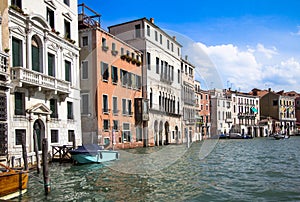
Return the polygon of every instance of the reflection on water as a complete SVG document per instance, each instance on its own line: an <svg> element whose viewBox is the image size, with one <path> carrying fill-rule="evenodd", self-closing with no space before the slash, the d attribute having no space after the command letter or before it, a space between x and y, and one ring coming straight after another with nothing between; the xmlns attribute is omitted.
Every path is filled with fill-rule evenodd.
<svg viewBox="0 0 300 202"><path fill-rule="evenodd" d="M181 155L176 154L176 146L169 147L169 153L166 149L159 154L168 157L175 152L176 160L168 162L169 166L139 174L128 174L116 169L115 165L133 168L127 162L133 161L129 154L154 154L163 148L147 148L131 150L117 162L112 162L107 165L95 164L76 166L69 164L62 164L54 163L50 165L51 189L51 194L45 198L42 182L42 177L36 175L33 171L30 175L29 188L22 201L300 201L300 148L300 137L292 137L287 140L275 140L264 138L258 138L250 140L220 140L213 151L205 158L199 159L199 152L203 143L194 143L188 151L184 146L178 146ZM140 159L142 166L138 165L138 161L135 161L135 166L147 170L145 162ZM139 157L132 155L132 159ZM156 164L160 161L152 161ZM157 165L151 165L153 169ZM159 158L165 160L164 156Z"/></svg>

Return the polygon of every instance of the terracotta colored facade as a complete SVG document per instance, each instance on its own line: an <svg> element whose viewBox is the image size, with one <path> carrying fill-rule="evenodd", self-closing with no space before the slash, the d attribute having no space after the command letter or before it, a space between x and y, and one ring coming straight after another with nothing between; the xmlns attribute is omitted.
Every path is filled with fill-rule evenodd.
<svg viewBox="0 0 300 202"><path fill-rule="evenodd" d="M142 69L141 60L142 56L140 52L117 38L98 27L95 28L81 29L79 34L81 50L80 61L82 66L81 77L81 92L82 104L81 108L83 137L83 143L96 143L105 145L111 148L131 148L143 146L142 137L142 127L141 123L136 123L134 115L134 106L135 98L139 98L142 96L141 85L141 77Z"/></svg>

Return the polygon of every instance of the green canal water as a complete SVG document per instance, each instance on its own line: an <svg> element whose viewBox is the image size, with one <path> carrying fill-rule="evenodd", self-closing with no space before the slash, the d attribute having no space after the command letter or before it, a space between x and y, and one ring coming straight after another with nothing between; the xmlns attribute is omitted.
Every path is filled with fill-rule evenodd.
<svg viewBox="0 0 300 202"><path fill-rule="evenodd" d="M300 201L300 137L292 137L285 140L274 140L270 138L258 138L246 140L207 140L203 142L193 143L188 150L185 145L135 149L121 152L120 160L106 164L75 165L54 163L49 165L51 182L51 193L45 197L41 177L33 171L30 175L28 192L23 196L22 201Z"/></svg>

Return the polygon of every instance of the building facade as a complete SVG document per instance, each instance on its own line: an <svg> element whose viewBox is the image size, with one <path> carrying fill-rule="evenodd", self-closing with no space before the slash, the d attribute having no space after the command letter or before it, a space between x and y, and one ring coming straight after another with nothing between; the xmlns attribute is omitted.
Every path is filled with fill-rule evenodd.
<svg viewBox="0 0 300 202"><path fill-rule="evenodd" d="M244 136L245 135L247 135L253 137L257 137L261 136L261 131L258 124L260 120L259 98L258 96L254 96L247 93L232 91L229 89L227 93L229 95L227 96L231 98L232 104L232 127L230 132L239 133Z"/></svg>
<svg viewBox="0 0 300 202"><path fill-rule="evenodd" d="M182 113L181 98L181 45L177 42L175 37L170 36L154 24L154 18L149 19L143 18L109 27L109 32L133 46L143 53L142 85L143 97L144 98L149 100L149 121L145 121L143 127L143 133L144 145L147 146L162 145L172 143L182 143L181 124L181 117Z"/></svg>
<svg viewBox="0 0 300 202"><path fill-rule="evenodd" d="M218 89L213 89L215 90L210 90L210 99L211 107L210 105L211 123L211 136L214 136L222 134L228 134L230 131L232 127L233 122L232 117L232 113L231 109L232 104L231 99L226 92L226 90Z"/></svg>
<svg viewBox="0 0 300 202"><path fill-rule="evenodd" d="M21 151L21 146L22 136L25 136L27 151L30 155L34 150L34 146L36 143L40 151L42 138L47 138L49 143L49 150L51 150L51 145L67 145L76 140L76 144L81 144L81 122L80 111L79 68L79 49L77 43L78 34L77 21L77 1L61 1L57 0L43 1L27 1L15 0L17 1L3 0L1 4L0 10L3 15L2 46L9 51L9 72L11 72L10 83L11 87L9 93L7 113L9 122L7 139L8 151L8 156L19 155ZM34 136L38 138L34 142Z"/></svg>
<svg viewBox="0 0 300 202"><path fill-rule="evenodd" d="M205 139L210 137L210 129L211 125L210 120L210 95L209 91L203 90L201 88L201 84L199 81L195 81L195 103L196 115L195 113L196 121L195 134L198 135L200 140Z"/></svg>
<svg viewBox="0 0 300 202"><path fill-rule="evenodd" d="M100 28L100 21L90 18L87 22L83 20L83 14L79 13L79 37L80 41L81 85L81 113L83 140L84 143L97 143L112 148L131 148L143 146L142 137L142 123L135 118L135 99L142 97L141 75L142 71L141 61L142 57L142 53L109 33ZM83 10L90 10L87 6L81 5ZM93 16L100 16L96 12Z"/></svg>
<svg viewBox="0 0 300 202"><path fill-rule="evenodd" d="M296 129L296 117L295 102L295 98L294 96L290 96L283 93L276 93L270 90L269 91L269 92L261 98L260 103L261 113L261 117L265 118L269 117L277 121L280 124L273 125L269 132L270 134L275 133L286 133L287 135L291 135L295 133Z"/></svg>
<svg viewBox="0 0 300 202"><path fill-rule="evenodd" d="M3 51L2 46L2 16L0 16L0 161L6 161L6 157L8 154L8 123L9 117L8 110L9 88L9 68L8 64L9 60L9 55L5 52ZM7 48L6 51L8 52Z"/></svg>
<svg viewBox="0 0 300 202"><path fill-rule="evenodd" d="M181 98L182 102L181 106L183 106L182 126L183 142L192 142L198 140L200 140L200 137L195 135L195 102L194 81L194 72L195 68L188 60L187 56L186 55L185 59L182 59L181 64L181 73L182 77L181 92Z"/></svg>

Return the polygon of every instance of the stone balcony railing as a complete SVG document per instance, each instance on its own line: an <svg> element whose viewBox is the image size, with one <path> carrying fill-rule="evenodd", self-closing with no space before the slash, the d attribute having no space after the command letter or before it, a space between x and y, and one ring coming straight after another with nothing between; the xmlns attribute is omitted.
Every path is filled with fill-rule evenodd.
<svg viewBox="0 0 300 202"><path fill-rule="evenodd" d="M12 67L12 81L15 82L19 82L19 84L31 86L36 87L40 87L44 89L45 90L51 90L56 91L60 93L66 93L66 94L70 93L70 82L64 81L65 80L60 80L54 77L38 72L21 67Z"/></svg>
<svg viewBox="0 0 300 202"><path fill-rule="evenodd" d="M6 53L0 52L0 74L6 76L9 74L8 71L8 55L4 54Z"/></svg>

